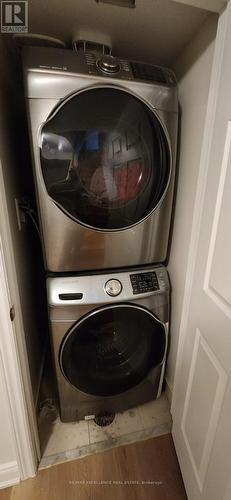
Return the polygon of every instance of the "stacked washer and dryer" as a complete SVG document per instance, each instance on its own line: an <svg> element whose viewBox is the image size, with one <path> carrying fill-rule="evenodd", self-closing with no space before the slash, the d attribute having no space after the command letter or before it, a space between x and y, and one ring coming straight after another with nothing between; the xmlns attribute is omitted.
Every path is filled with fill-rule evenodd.
<svg viewBox="0 0 231 500"><path fill-rule="evenodd" d="M53 48L27 47L24 51L24 68L36 192L45 267L47 275L47 291L50 325L61 417L64 422L96 416L104 412L115 413L146 402L160 395L163 381L168 341L170 288L167 271L164 265L167 257L174 191L178 112L177 87L174 74L165 68L115 58L96 51L75 51Z"/></svg>

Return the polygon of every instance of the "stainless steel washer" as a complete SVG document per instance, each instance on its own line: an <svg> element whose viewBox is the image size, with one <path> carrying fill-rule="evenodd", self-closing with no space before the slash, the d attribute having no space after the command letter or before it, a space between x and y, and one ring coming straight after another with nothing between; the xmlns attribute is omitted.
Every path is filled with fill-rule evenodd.
<svg viewBox="0 0 231 500"><path fill-rule="evenodd" d="M60 406L60 413L62 421L73 421L96 415L106 411L113 413L133 407L158 397L161 392L165 366L168 338L169 308L169 282L166 269L162 266L108 274L94 274L87 276L48 278L47 285L50 325Z"/></svg>
<svg viewBox="0 0 231 500"><path fill-rule="evenodd" d="M35 179L43 245L45 268L53 273L100 269L109 269L164 262L167 255L175 175L178 111L177 86L174 74L168 69L106 56L97 58L94 53L76 53L70 50L31 47L24 50L25 89L28 106Z"/></svg>

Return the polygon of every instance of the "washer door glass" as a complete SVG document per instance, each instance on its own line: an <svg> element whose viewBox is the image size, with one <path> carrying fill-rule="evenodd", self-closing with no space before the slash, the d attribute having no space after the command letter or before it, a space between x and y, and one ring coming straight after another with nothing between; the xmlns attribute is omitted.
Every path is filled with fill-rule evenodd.
<svg viewBox="0 0 231 500"><path fill-rule="evenodd" d="M123 305L108 306L94 311L85 317L71 329L64 339L60 352L60 365L64 375L73 386L85 393L100 396L109 396L122 393L140 383L152 369L163 361L166 344L165 328L159 320L147 310L141 307L127 304Z"/></svg>
<svg viewBox="0 0 231 500"><path fill-rule="evenodd" d="M43 127L41 141L41 167L47 191L59 207L78 222L96 229L114 230L122 229L138 223L156 208L167 187L170 175L170 157L169 148L163 128L154 113L139 99L124 91L110 88L97 88L79 93L62 104Z"/></svg>

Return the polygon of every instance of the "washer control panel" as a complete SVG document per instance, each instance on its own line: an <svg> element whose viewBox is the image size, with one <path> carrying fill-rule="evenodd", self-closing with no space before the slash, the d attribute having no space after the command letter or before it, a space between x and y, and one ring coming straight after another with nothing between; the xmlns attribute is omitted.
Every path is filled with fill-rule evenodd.
<svg viewBox="0 0 231 500"><path fill-rule="evenodd" d="M138 294L145 293L153 291L157 291L160 289L156 273L154 272L142 272L144 273L135 274L131 274L130 277L132 288L133 290L133 294Z"/></svg>
<svg viewBox="0 0 231 500"><path fill-rule="evenodd" d="M111 279L107 281L105 285L105 290L107 294L113 297L117 296L121 293L122 289L122 285L120 281L116 279Z"/></svg>
<svg viewBox="0 0 231 500"><path fill-rule="evenodd" d="M147 267L144 269L136 268L136 269L111 273L98 273L86 275L67 276L51 278L47 277L48 302L50 306L63 306L63 312L67 306L79 307L84 304L109 304L120 301L127 302L134 300L135 302L152 296L159 296L157 304L164 303L170 290L170 285L167 271L165 267L160 265L155 267ZM57 316L63 317L62 308Z"/></svg>

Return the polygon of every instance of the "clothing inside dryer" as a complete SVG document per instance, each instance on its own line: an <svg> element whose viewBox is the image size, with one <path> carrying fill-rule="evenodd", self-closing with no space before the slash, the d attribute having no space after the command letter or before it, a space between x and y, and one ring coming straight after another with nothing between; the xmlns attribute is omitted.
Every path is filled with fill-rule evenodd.
<svg viewBox="0 0 231 500"><path fill-rule="evenodd" d="M41 161L42 171L47 191L57 204L74 218L82 223L98 229L121 229L137 223L153 210L159 201L167 185L170 172L169 149L165 135L159 121L146 105L136 98L122 90L107 88L99 88L83 92L66 101L43 127L41 145Z"/></svg>

